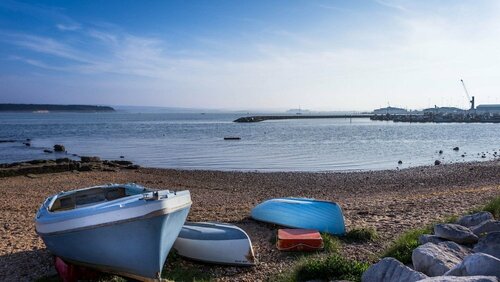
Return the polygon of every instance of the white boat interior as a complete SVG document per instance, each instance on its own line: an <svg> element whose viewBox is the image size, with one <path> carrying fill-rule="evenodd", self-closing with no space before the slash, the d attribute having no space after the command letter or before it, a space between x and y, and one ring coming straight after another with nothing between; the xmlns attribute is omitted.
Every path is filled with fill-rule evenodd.
<svg viewBox="0 0 500 282"><path fill-rule="evenodd" d="M124 187L94 187L87 189L79 190L66 193L56 196L55 200L53 200L49 208L49 211L54 212L70 210L105 202L111 201L125 197L131 196L129 192L130 190Z"/></svg>

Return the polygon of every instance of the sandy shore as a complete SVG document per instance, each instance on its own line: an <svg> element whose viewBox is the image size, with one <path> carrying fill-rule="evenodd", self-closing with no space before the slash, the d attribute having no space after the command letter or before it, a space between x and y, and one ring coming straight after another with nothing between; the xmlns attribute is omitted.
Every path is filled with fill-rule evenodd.
<svg viewBox="0 0 500 282"><path fill-rule="evenodd" d="M486 162L420 167L396 171L337 173L275 173L192 171L142 168L138 170L123 170L116 172L68 172L48 174L27 177L23 176L0 178L0 189L4 195L0 199L0 281L30 281L55 273L50 256L34 229L34 216L39 206L46 197L59 191L107 183L135 182L148 187L187 189L191 191L193 203L189 216L190 221L220 221L234 223L247 231L252 240L259 264L251 268L222 267L195 264L198 268L211 273L216 279L228 281L254 281L265 280L275 273L289 270L296 259L294 255L278 252L270 241L277 227L254 221L249 218L250 209L265 199L286 196L311 197L339 202L345 212L347 228L373 226L383 238L374 243L354 244L344 243L342 247L345 256L368 261L397 235L413 227L418 227L448 215L458 215L500 194L500 160Z"/></svg>

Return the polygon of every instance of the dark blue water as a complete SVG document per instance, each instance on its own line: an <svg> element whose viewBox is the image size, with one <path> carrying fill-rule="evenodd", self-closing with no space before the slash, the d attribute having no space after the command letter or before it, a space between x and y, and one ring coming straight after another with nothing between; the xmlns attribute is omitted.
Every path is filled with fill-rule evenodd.
<svg viewBox="0 0 500 282"><path fill-rule="evenodd" d="M257 123L232 123L240 114L169 114L105 113L92 114L68 113L30 114L9 113L0 115L0 139L12 139L21 140L31 138L32 147L27 147L20 142L12 143L0 143L0 162L10 162L44 158L64 157L64 154L44 154L43 149L50 148L55 144L64 144L69 152L81 155L99 156L105 159L118 159L122 154L127 159L143 166L169 168L225 170L291 171L334 171L396 169L398 160L404 161L400 168L432 164L437 158L445 163L467 161L486 160L480 157L484 151L488 159L493 158L492 152L500 150L500 124L416 124L373 121L366 119L328 119L268 121ZM241 141L224 141L224 136L240 136ZM451 149L456 146L461 148L457 153ZM437 154L439 150L445 151L442 155Z"/></svg>

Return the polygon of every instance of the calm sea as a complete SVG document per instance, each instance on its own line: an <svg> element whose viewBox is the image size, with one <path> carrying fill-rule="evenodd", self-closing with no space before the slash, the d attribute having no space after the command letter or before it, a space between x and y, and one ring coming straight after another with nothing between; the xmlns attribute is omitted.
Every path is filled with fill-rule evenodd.
<svg viewBox="0 0 500 282"><path fill-rule="evenodd" d="M268 121L257 123L232 123L240 114L147 114L118 112L89 114L75 113L51 113L47 114L15 113L0 114L0 139L31 140L31 147L27 147L20 142L12 143L0 143L0 162L14 162L34 159L66 157L66 155L44 153L43 149L51 149L54 144L64 144L70 155L99 156L105 159L117 159L121 156L143 166L167 168L224 170L293 171L338 171L396 169L400 159L403 163L399 168L433 164L437 158L445 163L493 159L493 151L500 151L500 124L416 124L373 121L366 119L329 119ZM237 136L242 138L238 141L224 141L224 136ZM457 146L461 149L457 152L451 149ZM480 158L484 151L486 158ZM438 150L444 150L440 156Z"/></svg>

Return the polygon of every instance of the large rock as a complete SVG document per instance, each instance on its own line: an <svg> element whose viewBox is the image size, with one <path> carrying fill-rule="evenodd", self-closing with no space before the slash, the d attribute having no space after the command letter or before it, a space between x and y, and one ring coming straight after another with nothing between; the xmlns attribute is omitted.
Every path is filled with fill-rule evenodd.
<svg viewBox="0 0 500 282"><path fill-rule="evenodd" d="M444 274L457 264L461 263L464 258L472 252L469 249L450 241L447 241L436 244L430 242L420 246L415 249L412 254L412 260L415 270L419 271L429 276L439 276Z"/></svg>
<svg viewBox="0 0 500 282"><path fill-rule="evenodd" d="M466 257L463 262L457 265L450 270L444 275L449 276L473 276L478 275L493 276L500 277L500 261L499 259L484 253L476 253Z"/></svg>
<svg viewBox="0 0 500 282"><path fill-rule="evenodd" d="M480 239L478 243L474 246L473 251L477 253L483 253L488 254L497 258L500 259L500 232L490 232L485 236Z"/></svg>
<svg viewBox="0 0 500 282"><path fill-rule="evenodd" d="M418 281L428 277L424 274L416 271L404 265L396 259L392 258L385 258L377 263L371 266L363 273L362 278L362 282L391 282L406 281L411 282Z"/></svg>
<svg viewBox="0 0 500 282"><path fill-rule="evenodd" d="M485 221L476 226L470 228L473 233L478 236L482 234L493 232L497 232L500 231L500 221L490 219L490 220Z"/></svg>
<svg viewBox="0 0 500 282"><path fill-rule="evenodd" d="M478 242L478 237L468 228L461 225L455 224L436 224L434 227L434 234L439 237L453 241L460 244L469 244Z"/></svg>
<svg viewBox="0 0 500 282"><path fill-rule="evenodd" d="M470 227L478 225L483 222L487 220L493 219L493 215L489 212L484 211L486 212L481 212L461 217L456 223L466 227Z"/></svg>
<svg viewBox="0 0 500 282"><path fill-rule="evenodd" d="M55 152L66 152L66 150L64 146L59 144L55 144L53 148Z"/></svg>
<svg viewBox="0 0 500 282"><path fill-rule="evenodd" d="M498 282L498 279L494 276L461 276L463 277L457 276L440 276L436 277L431 277L418 281L419 282Z"/></svg>
<svg viewBox="0 0 500 282"><path fill-rule="evenodd" d="M429 242L436 244L446 241L448 241L435 235L425 234L419 236L419 242L421 245L425 244Z"/></svg>

